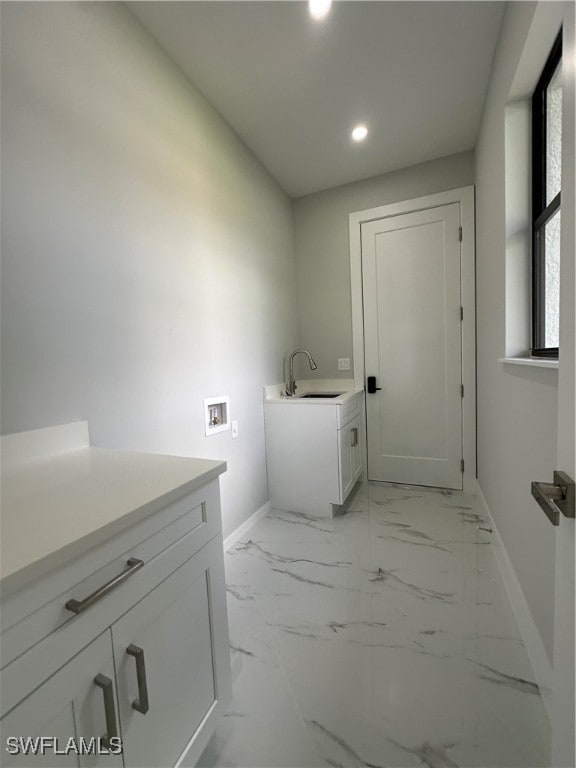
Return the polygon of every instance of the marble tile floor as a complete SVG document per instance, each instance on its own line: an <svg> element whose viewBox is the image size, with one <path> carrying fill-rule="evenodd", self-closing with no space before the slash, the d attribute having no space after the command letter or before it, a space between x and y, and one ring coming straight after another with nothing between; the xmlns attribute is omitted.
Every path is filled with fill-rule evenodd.
<svg viewBox="0 0 576 768"><path fill-rule="evenodd" d="M510 606L474 499L460 493L394 485L366 484L359 486L346 513L331 520L273 510L225 555L231 647L242 656L243 671L235 683L233 702L200 761L202 767L311 768L315 766L385 768L424 766L431 768L531 768L548 765L550 731L545 710Z"/></svg>

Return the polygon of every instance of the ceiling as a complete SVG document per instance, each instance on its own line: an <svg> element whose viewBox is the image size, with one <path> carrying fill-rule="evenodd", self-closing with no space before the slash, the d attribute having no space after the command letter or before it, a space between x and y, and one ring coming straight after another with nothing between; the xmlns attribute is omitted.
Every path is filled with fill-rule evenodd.
<svg viewBox="0 0 576 768"><path fill-rule="evenodd" d="M505 3L457 1L396 2L351 0L335 2L328 16L322 21L311 19L305 2L294 0L248 2L237 0L230 2L128 2L131 10L256 155L292 198L474 148L483 104ZM368 125L368 139L358 145L350 140L350 130L359 121Z"/></svg>

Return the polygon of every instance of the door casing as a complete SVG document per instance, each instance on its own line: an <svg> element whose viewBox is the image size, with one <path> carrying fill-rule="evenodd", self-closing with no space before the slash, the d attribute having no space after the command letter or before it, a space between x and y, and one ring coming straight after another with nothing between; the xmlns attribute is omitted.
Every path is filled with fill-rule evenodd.
<svg viewBox="0 0 576 768"><path fill-rule="evenodd" d="M464 469L463 478L464 493L474 493L476 486L476 385L475 282L475 244L474 189L473 185L352 213L349 217L350 254L354 379L356 386L364 387L366 374L364 362L364 330L362 282L361 224L374 220L414 212L458 202L460 206L462 231L461 254L461 294L463 311L462 334L462 378L464 389L462 425ZM364 454L364 467L368 466L365 449Z"/></svg>

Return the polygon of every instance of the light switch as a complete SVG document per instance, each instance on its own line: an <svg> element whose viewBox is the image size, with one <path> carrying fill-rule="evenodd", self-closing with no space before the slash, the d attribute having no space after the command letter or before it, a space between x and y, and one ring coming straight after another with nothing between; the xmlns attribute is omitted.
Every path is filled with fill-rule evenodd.
<svg viewBox="0 0 576 768"><path fill-rule="evenodd" d="M338 370L350 370L350 359L348 358L339 358L338 361Z"/></svg>

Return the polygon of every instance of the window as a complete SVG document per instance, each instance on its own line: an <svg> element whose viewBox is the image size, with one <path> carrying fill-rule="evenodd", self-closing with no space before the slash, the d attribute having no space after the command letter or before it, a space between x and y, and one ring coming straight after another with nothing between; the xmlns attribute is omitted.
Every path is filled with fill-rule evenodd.
<svg viewBox="0 0 576 768"><path fill-rule="evenodd" d="M532 97L532 355L540 357L558 357L559 334L560 256L561 150L562 98L561 64L562 50L562 34L561 31L554 44Z"/></svg>

